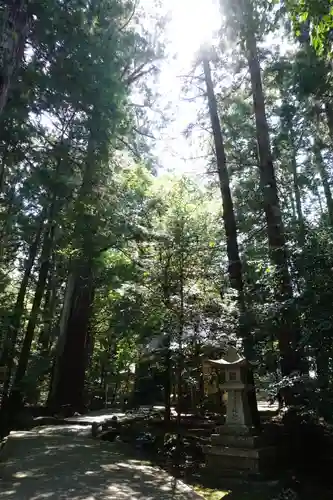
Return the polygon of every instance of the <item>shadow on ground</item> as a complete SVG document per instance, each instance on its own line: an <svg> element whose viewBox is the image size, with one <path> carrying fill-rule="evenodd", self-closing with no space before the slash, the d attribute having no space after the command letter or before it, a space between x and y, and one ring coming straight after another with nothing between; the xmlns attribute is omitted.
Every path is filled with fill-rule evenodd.
<svg viewBox="0 0 333 500"><path fill-rule="evenodd" d="M223 485L224 480L221 480L221 485L215 489L197 484L194 486L196 491L200 494L207 500L312 500L316 499L321 500L332 500L333 496L332 490L323 489L317 484L306 483L302 487L292 491L291 489L280 484L280 482L254 482L250 481L232 485L231 483Z"/></svg>
<svg viewBox="0 0 333 500"><path fill-rule="evenodd" d="M28 432L14 433L9 440L0 471L0 499L57 500L61 499L84 500L130 499L135 500L188 500L194 498L192 490L160 469L133 458L116 443L108 443L87 438L82 429L51 427Z"/></svg>

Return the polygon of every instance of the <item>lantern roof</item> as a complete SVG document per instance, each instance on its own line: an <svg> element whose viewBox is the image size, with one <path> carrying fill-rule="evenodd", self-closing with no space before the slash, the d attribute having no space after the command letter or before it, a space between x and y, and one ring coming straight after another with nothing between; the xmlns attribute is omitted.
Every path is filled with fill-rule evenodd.
<svg viewBox="0 0 333 500"><path fill-rule="evenodd" d="M234 347L229 347L224 357L220 359L215 360L211 359L207 361L216 366L227 367L229 366L234 368L244 366L248 364L247 360L242 356L239 353Z"/></svg>

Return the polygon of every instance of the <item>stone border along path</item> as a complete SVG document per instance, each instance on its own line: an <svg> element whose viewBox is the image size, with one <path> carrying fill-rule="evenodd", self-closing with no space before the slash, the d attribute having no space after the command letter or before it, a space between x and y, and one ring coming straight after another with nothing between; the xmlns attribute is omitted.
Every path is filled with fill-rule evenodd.
<svg viewBox="0 0 333 500"><path fill-rule="evenodd" d="M147 462L131 459L119 444L95 440L90 437L90 427L75 425L47 426L35 428L30 431L11 432L1 452L0 459L0 499L13 500L123 500L202 500L201 496L196 493L188 486L172 477L158 467L147 465Z"/></svg>

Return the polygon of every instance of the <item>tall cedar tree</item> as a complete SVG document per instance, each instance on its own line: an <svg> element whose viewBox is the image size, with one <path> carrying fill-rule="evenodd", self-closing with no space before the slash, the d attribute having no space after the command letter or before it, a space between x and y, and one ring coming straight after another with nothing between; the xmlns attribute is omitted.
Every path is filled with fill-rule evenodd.
<svg viewBox="0 0 333 500"><path fill-rule="evenodd" d="M245 353L249 361L253 360L253 348L251 334L247 328L247 316L244 292L244 286L242 268L237 237L237 229L232 197L230 187L229 175L227 166L224 143L213 84L211 74L209 56L208 50L203 49L203 65L209 111L214 140L218 174L223 206L223 216L227 247L228 269L230 283L237 293L240 321L239 336L243 340ZM259 426L259 417L257 407L255 388L250 392L251 400L251 411L253 423ZM254 381L252 378L252 384L254 388Z"/></svg>

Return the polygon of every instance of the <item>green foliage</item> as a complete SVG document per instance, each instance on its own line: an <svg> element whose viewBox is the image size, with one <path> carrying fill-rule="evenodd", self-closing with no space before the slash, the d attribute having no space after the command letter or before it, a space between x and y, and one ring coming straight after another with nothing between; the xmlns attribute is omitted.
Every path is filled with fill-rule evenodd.
<svg viewBox="0 0 333 500"><path fill-rule="evenodd" d="M319 56L324 54L331 58L332 51L331 46L331 35L333 27L333 4L331 0L306 0L300 1L288 0L287 6L291 14L292 19L296 36L299 37L307 31L311 38L311 43Z"/></svg>

